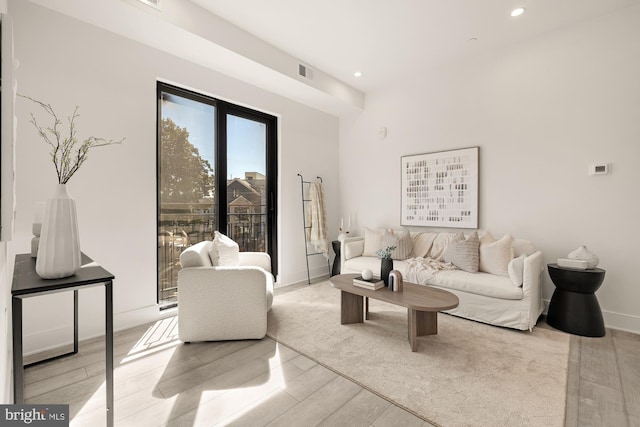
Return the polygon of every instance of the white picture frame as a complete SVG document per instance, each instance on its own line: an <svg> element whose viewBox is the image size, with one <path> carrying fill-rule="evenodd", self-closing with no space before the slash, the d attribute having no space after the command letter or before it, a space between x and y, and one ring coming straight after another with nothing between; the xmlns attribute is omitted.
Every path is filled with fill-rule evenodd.
<svg viewBox="0 0 640 427"><path fill-rule="evenodd" d="M401 156L401 226L417 226L478 229L478 210L479 146L453 150L413 155Z"/></svg>

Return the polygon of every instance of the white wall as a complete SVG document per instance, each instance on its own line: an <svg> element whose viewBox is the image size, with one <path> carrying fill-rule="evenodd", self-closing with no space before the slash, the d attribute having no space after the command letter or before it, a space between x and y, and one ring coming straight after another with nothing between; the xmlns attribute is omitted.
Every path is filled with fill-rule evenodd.
<svg viewBox="0 0 640 427"><path fill-rule="evenodd" d="M457 63L404 81L367 95L364 113L341 121L340 164L341 209L357 212L357 226L400 226L400 156L474 146L480 146L480 228L489 229L497 236L507 233L533 241L543 252L548 264L583 244L600 256L600 266L607 271L605 281L597 295L608 326L640 332L640 290L637 275L640 199L638 195L640 144L640 7L634 7L546 35L533 41L477 60ZM612 167L612 175L587 177L587 165L595 161L609 162ZM554 288L545 271L544 296L548 301ZM388 126L388 139L377 139L379 126Z"/></svg>
<svg viewBox="0 0 640 427"><path fill-rule="evenodd" d="M10 268L10 264L8 260L7 250L8 242L0 242L0 318L3 320L0 323L0 403L9 403L11 394L11 354L9 350L12 336L9 329L11 324L9 320L11 314L10 309L10 292L11 280L9 272Z"/></svg>
<svg viewBox="0 0 640 427"><path fill-rule="evenodd" d="M332 230L336 230L338 119L334 117L124 38L28 2L10 2L10 11L14 19L15 56L21 62L16 75L20 93L51 103L62 117L71 113L75 104L80 106L79 137L92 135L116 139L127 137L122 145L96 149L69 184L69 190L77 202L82 249L116 276L114 294L116 329L151 320L159 315L156 302L156 80L161 79L277 115L279 119L279 169L280 283L287 284L306 280L300 189L297 173L324 176L328 198L327 204ZM16 178L17 210L14 241L15 253L28 252L35 201L45 201L54 191L56 179L47 148L28 121L28 113L37 108L24 98L17 101L18 132ZM25 301L25 351L29 352L71 340L71 294L58 294ZM101 287L80 292L81 337L103 333L103 292ZM317 269L316 274L327 273L325 266Z"/></svg>
<svg viewBox="0 0 640 427"><path fill-rule="evenodd" d="M12 125L6 125L12 123L13 117L12 86L6 83L12 80L13 71L12 50L12 26L11 19L7 15L7 0L0 0L0 12L2 16L2 76L5 82L2 95L2 121L4 125L2 129L1 148L1 173L2 185L0 189L1 225L2 229L0 245L0 397L0 403L12 403L11 358L11 324L10 320L11 312L10 294L12 269L12 261L9 254L13 229L12 225L13 207L13 192L11 188L13 181L13 174Z"/></svg>

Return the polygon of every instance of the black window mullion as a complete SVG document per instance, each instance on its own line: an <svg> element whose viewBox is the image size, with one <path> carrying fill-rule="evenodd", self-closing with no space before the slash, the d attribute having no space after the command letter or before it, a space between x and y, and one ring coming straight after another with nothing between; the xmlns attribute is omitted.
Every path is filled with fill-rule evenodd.
<svg viewBox="0 0 640 427"><path fill-rule="evenodd" d="M271 254L272 264L272 272L277 275L278 260L277 255L277 181L278 174L277 165L277 122L275 118L271 118L268 125L267 138L267 163L266 167L267 177L267 190L268 194L267 201L268 205L267 210L267 215L268 227L270 234L267 242L268 246L267 251Z"/></svg>
<svg viewBox="0 0 640 427"><path fill-rule="evenodd" d="M215 160L216 164L215 168L216 174L216 194L217 220L218 230L226 235L228 222L227 215L227 149L227 104L221 101L217 104L216 113L216 134L215 151L216 155Z"/></svg>

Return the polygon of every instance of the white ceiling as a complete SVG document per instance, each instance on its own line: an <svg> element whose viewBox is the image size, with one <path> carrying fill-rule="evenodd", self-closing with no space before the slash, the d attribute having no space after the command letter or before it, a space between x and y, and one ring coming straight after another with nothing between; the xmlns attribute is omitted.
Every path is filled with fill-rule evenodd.
<svg viewBox="0 0 640 427"><path fill-rule="evenodd" d="M639 0L360 0L190 0L202 7L310 65L331 75L355 88L366 92L442 63L505 46L516 44L557 28L593 18L632 5L639 4ZM526 12L518 18L510 18L510 11L518 6L526 7ZM359 78L353 76L354 71L361 71L364 75Z"/></svg>

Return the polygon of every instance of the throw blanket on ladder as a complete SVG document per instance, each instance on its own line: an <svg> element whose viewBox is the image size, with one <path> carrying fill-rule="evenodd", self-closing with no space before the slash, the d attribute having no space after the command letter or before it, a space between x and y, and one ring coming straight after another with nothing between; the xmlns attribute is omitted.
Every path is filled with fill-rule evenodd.
<svg viewBox="0 0 640 427"><path fill-rule="evenodd" d="M329 245L327 236L326 215L326 209L324 199L324 191L321 183L310 183L309 188L309 208L306 212L307 233L307 241L313 245L316 251L323 253L325 257L329 257Z"/></svg>

